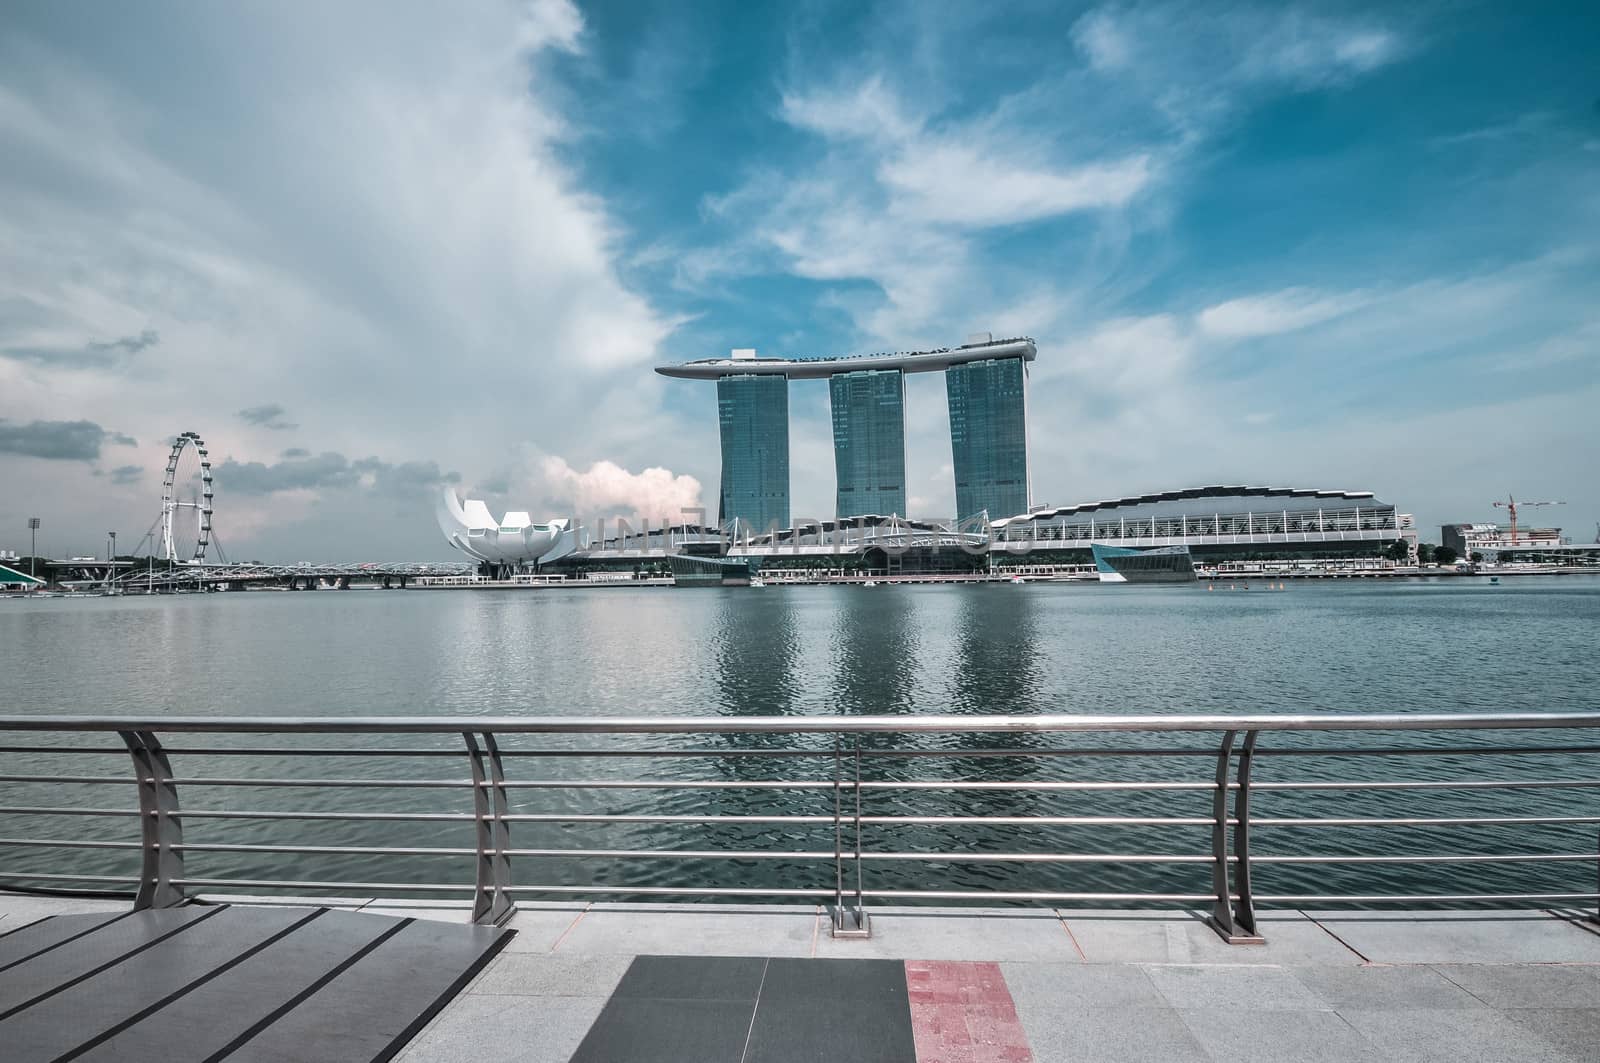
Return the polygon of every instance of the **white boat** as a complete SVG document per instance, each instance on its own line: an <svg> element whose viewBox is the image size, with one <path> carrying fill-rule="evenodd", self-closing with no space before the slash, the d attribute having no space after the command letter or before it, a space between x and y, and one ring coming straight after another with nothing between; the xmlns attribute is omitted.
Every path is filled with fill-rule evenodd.
<svg viewBox="0 0 1600 1063"><path fill-rule="evenodd" d="M867 579L863 584L864 587L874 587L878 586L877 581L871 579Z"/></svg>
<svg viewBox="0 0 1600 1063"><path fill-rule="evenodd" d="M752 576L749 582L749 586L755 588L763 588L767 586L766 582L761 577Z"/></svg>
<svg viewBox="0 0 1600 1063"><path fill-rule="evenodd" d="M1009 581L1012 584L1023 584L1026 582L1022 576L1012 576Z"/></svg>

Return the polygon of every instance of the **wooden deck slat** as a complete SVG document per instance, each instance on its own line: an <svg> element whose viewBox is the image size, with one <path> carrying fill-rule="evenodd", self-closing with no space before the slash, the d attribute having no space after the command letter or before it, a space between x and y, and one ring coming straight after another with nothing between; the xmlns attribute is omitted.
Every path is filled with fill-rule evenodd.
<svg viewBox="0 0 1600 1063"><path fill-rule="evenodd" d="M219 975L77 1057L77 1063L143 1063L148 1060L193 1063L207 1059L318 981L395 925L400 919L331 910Z"/></svg>
<svg viewBox="0 0 1600 1063"><path fill-rule="evenodd" d="M49 917L15 928L0 936L0 971L47 949L57 947L73 937L86 933L129 913L105 913Z"/></svg>
<svg viewBox="0 0 1600 1063"><path fill-rule="evenodd" d="M511 934L501 929L416 920L405 927L225 1058L231 1063L327 1063L331 1061L386 1060L495 955Z"/></svg>
<svg viewBox="0 0 1600 1063"><path fill-rule="evenodd" d="M125 960L0 1021L0 1044L20 1058L61 1058L173 996L181 994L226 965L315 913L305 909L249 909L229 907ZM173 1058L173 1048L182 1053L186 1035L179 1044L169 1045L164 1057ZM91 945L98 933L84 940Z"/></svg>
<svg viewBox="0 0 1600 1063"><path fill-rule="evenodd" d="M4 1018L16 1008L54 991L110 963L115 963L175 932L180 933L192 924L218 914L222 909L195 906L144 912L110 922L88 934L32 957L0 974L0 1018Z"/></svg>

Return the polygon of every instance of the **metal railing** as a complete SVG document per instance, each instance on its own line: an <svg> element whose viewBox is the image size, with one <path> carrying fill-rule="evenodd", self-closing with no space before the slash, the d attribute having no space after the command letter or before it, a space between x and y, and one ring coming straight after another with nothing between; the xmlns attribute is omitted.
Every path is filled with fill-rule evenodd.
<svg viewBox="0 0 1600 1063"><path fill-rule="evenodd" d="M246 718L0 717L0 888L131 888L137 908L166 907L219 891L472 896L474 921L504 923L519 897L715 897L828 903L836 935L869 933L868 901L1182 904L1209 907L1209 923L1229 942L1260 941L1255 908L1347 903L1575 905L1600 899L1600 776L1600 713L614 718L358 717ZM399 877L305 877L272 871L347 858ZM134 784L136 805L60 804L63 791L127 787ZM471 861L472 880L430 881L422 861ZM469 777L415 776L415 765L465 759ZM131 758L135 771L80 773L83 758ZM1289 876L1290 890L1258 892L1264 875ZM513 865L537 869L534 884L513 885ZM615 873L638 865L658 869L649 876ZM512 829L539 844L515 847ZM1404 801L1445 802L1418 812ZM306 765L351 765L338 774Z"/></svg>

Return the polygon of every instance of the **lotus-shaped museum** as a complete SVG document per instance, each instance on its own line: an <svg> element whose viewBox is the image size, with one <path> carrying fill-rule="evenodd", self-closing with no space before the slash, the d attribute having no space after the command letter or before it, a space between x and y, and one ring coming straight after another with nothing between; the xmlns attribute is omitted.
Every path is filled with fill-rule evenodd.
<svg viewBox="0 0 1600 1063"><path fill-rule="evenodd" d="M520 565L531 564L555 549L569 530L569 522L565 519L535 524L526 511L509 511L497 522L483 501L470 499L462 502L451 487L442 489L436 514L439 526L451 545L474 559L496 565Z"/></svg>

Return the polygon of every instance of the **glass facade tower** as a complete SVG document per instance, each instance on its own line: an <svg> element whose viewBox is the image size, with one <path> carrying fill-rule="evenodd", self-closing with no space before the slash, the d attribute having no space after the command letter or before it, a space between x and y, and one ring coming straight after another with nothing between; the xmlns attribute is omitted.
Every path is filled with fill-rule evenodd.
<svg viewBox="0 0 1600 1063"><path fill-rule="evenodd" d="M870 370L835 374L829 378L836 473L836 517L867 515L906 515L904 405L903 373L899 370Z"/></svg>
<svg viewBox="0 0 1600 1063"><path fill-rule="evenodd" d="M1026 429L1026 379L1024 362L1020 357L974 361L948 367L946 374L958 521L986 512L991 520L1025 513L1029 505Z"/></svg>
<svg viewBox="0 0 1600 1063"><path fill-rule="evenodd" d="M717 384L722 466L718 518L721 525L737 519L744 529L762 533L772 527L787 528L790 522L788 404L788 382L786 376L743 374L718 377Z"/></svg>

